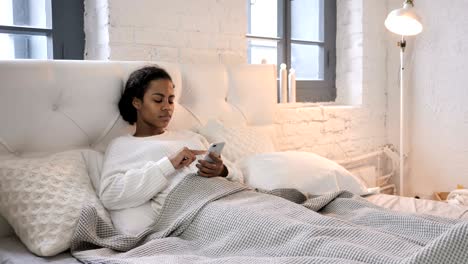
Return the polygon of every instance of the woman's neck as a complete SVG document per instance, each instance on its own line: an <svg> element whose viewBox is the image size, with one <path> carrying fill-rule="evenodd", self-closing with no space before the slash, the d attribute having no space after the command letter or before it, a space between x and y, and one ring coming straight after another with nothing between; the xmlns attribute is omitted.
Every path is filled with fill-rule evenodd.
<svg viewBox="0 0 468 264"><path fill-rule="evenodd" d="M135 132L133 136L138 137L145 137L159 135L164 133L165 132L165 128L160 128L147 126L137 122L136 124L136 128Z"/></svg>
<svg viewBox="0 0 468 264"><path fill-rule="evenodd" d="M135 132L133 136L136 137L146 137L158 135L162 134L166 131L164 129L162 132L154 133L149 133L139 132Z"/></svg>

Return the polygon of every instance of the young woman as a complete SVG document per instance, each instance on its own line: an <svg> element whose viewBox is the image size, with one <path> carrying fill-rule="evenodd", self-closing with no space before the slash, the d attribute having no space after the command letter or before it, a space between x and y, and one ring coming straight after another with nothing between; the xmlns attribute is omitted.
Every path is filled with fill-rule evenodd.
<svg viewBox="0 0 468 264"><path fill-rule="evenodd" d="M228 163L224 163L220 156L213 153L208 153L214 162L206 162L201 155L205 154L208 143L202 136L190 131L166 131L174 110L174 85L170 76L165 70L154 66L148 66L135 71L130 75L118 105L122 118L130 124L135 124L136 129L134 134L120 137L113 140L106 151L101 178L99 196L105 207L109 210L115 227L120 231L127 234L137 234L153 223L161 209L167 195L185 176L193 172L203 177L213 177L222 176L229 180L242 182L242 176L240 172Z"/></svg>

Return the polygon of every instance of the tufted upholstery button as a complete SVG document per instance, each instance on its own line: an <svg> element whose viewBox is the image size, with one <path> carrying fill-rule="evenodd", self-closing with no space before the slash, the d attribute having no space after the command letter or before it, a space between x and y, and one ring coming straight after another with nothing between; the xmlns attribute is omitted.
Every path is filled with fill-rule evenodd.
<svg viewBox="0 0 468 264"><path fill-rule="evenodd" d="M52 110L55 111L57 111L59 107L57 104L53 104L52 106Z"/></svg>

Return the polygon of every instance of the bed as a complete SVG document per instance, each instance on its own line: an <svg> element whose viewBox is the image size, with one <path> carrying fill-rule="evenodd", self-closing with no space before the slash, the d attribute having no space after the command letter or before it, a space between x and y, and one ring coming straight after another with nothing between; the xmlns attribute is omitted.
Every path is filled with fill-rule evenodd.
<svg viewBox="0 0 468 264"><path fill-rule="evenodd" d="M361 181L338 165L314 154L293 152L276 153L274 118L276 110L276 68L272 65L185 65L161 62L37 61L1 61L0 66L0 122L0 263L77 263L76 257L83 262L116 263L219 263L402 263L446 263L464 263L468 257L468 235L467 208L438 202L382 194L368 195L364 200L355 193L365 194ZM221 179L209 181L199 177L187 177L165 204L165 212L153 229L135 237L117 233L94 193L103 153L111 139L132 131L119 117L116 104L127 77L132 70L148 64L158 64L170 72L176 87L176 110L169 129L189 129L201 133L210 141L226 141L225 156L244 169L251 187L227 182ZM282 188L298 188L309 187L306 199L300 199L292 189L281 189L273 193L268 190ZM322 178L297 177L320 167ZM302 159L305 169L299 170L293 162ZM274 167L278 162L291 161L288 166ZM332 183L322 184L330 174L334 174ZM264 226L277 226L275 232L268 231ZM230 226L210 219L236 223ZM262 177L257 175L266 168L270 171ZM193 192L197 186L205 192Z"/></svg>

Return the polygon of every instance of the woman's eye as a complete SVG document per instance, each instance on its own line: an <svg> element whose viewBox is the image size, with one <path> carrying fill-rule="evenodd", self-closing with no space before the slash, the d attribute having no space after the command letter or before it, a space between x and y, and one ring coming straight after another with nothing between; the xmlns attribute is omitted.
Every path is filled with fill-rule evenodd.
<svg viewBox="0 0 468 264"><path fill-rule="evenodd" d="M169 103L169 104L173 104L174 102L174 100L170 100Z"/></svg>
<svg viewBox="0 0 468 264"><path fill-rule="evenodd" d="M162 100L154 100L154 102L158 103L162 103Z"/></svg>

